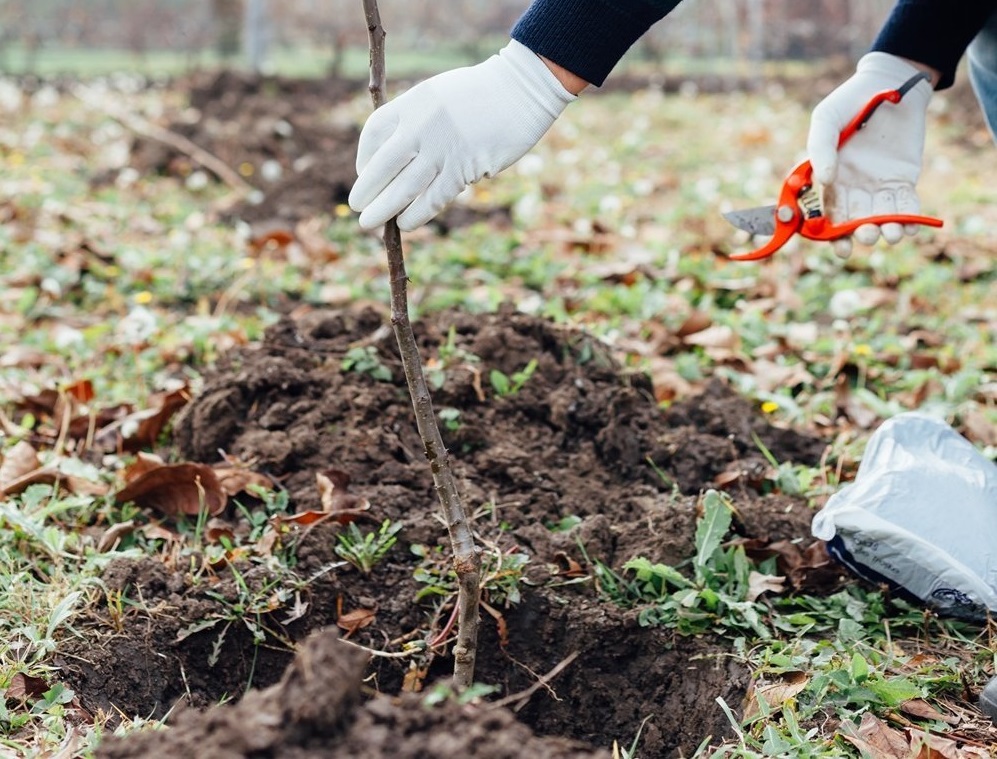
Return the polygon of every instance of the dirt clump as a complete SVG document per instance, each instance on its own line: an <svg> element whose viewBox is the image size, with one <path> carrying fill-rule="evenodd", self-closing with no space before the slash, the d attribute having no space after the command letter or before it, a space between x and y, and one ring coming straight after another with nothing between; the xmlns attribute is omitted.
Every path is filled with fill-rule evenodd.
<svg viewBox="0 0 997 759"><path fill-rule="evenodd" d="M449 702L429 709L416 697L393 699L383 696L361 703L361 687L367 656L362 651L345 646L333 630L324 630L306 639L280 681L268 689L252 691L236 704L215 706L203 713L188 710L178 716L167 732L147 732L122 739L110 738L101 745L96 755L105 759L124 759L128 757L209 757L223 759L278 756L293 759L313 757L342 756L373 759L379 757L470 756L485 759L514 759L522 756L565 757L609 757L609 752L592 749L577 742L556 738L537 738L508 711Z"/></svg>
<svg viewBox="0 0 997 759"><path fill-rule="evenodd" d="M495 700L522 693L570 658L551 681L514 704L517 721L489 712L500 732L527 729L605 749L615 741L627 746L640 729L642 756L689 756L706 735L725 736L731 728L714 699L738 706L747 688L749 673L729 655L729 642L713 636L687 638L638 624L636 611L621 609L592 587L595 560L618 571L634 555L676 565L692 555L698 495L721 476L734 489L738 536L766 541L808 539L811 511L801 499L766 494L758 439L781 461L816 464L825 446L820 440L771 426L752 404L718 382L703 394L662 411L644 374L622 371L605 345L584 333L508 309L483 316L451 311L418 321L415 326L459 486L492 573L486 592L476 679L498 687ZM342 526L329 520L291 535L299 594L262 612L254 624L268 632L261 646L240 618L225 626L245 586L266 588L267 570L255 564L240 581L224 567L193 582L188 566L155 558L114 563L104 579L111 593L141 591L142 607L116 631L66 656L63 672L87 708L162 717L177 703L201 707L256 687L278 686L296 640L336 624L363 647L397 652L404 642L444 640L452 603L447 543L387 315L373 308L313 312L273 325L261 345L235 350L219 363L173 430L178 458L213 464L223 451L265 473L286 490L293 511L322 509L316 473L332 473L371 506L356 524L371 531L387 520L400 526L396 545L366 574L347 564L334 552ZM363 671L368 686L385 695L426 688L449 677L453 660L437 643L408 658L373 657ZM407 706L404 717L380 714L387 702L376 698L349 717L409 731L452 717ZM342 746L345 733L323 728L327 745ZM359 613L366 623L351 629L342 620ZM211 711L176 722L196 721L221 719ZM143 659L122 667L122 656Z"/></svg>

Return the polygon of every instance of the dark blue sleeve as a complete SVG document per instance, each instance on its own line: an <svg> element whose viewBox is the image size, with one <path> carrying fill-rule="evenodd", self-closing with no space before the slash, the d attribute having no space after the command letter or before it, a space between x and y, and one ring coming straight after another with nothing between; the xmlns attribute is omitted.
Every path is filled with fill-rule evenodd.
<svg viewBox="0 0 997 759"><path fill-rule="evenodd" d="M635 41L655 23L676 7L682 0L534 0L531 5L512 30L512 37L536 53L544 56L592 84L601 85L615 65Z"/></svg>
<svg viewBox="0 0 997 759"><path fill-rule="evenodd" d="M892 54L931 66L942 73L937 89L943 89L952 85L958 63L969 44L984 25L986 21L997 9L997 0L899 0L878 36L872 49Z"/></svg>

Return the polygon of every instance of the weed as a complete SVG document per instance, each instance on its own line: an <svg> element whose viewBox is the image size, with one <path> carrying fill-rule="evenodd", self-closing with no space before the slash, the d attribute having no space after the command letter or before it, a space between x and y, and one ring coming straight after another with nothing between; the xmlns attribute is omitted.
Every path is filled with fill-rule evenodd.
<svg viewBox="0 0 997 759"><path fill-rule="evenodd" d="M354 372L368 375L379 381L389 382L393 379L391 371L382 363L378 350L375 346L356 346L348 350L341 362L341 369L345 372Z"/></svg>
<svg viewBox="0 0 997 759"><path fill-rule="evenodd" d="M496 546L483 553L480 584L483 598L492 604L507 607L521 602L521 586L525 579L523 570L530 560L529 555L515 548L504 551ZM439 546L433 549L421 544L413 544L409 550L421 559L413 573L413 578L425 586L417 592L415 600L420 601L433 596L448 598L457 594L456 575L452 567L450 559Z"/></svg>
<svg viewBox="0 0 997 759"><path fill-rule="evenodd" d="M459 409L448 407L440 409L437 413L445 428L450 431L455 432L459 430L462 426L460 421L461 413Z"/></svg>
<svg viewBox="0 0 997 759"><path fill-rule="evenodd" d="M403 526L399 523L393 523L389 520L385 520L376 532L362 533L354 522L350 522L337 536L337 544L334 550L338 555L355 566L363 574L370 574L373 568L387 553L396 542L396 536Z"/></svg>
<svg viewBox="0 0 997 759"><path fill-rule="evenodd" d="M643 606L638 615L639 624L646 626L663 625L676 628L682 634L695 634L717 629L747 630L762 638L771 638L771 632L762 621L763 605L748 599L752 566L741 546L720 547L732 521L731 507L726 497L715 491L708 491L702 501L704 513L698 524L695 538L696 554L692 560L693 575L689 577L673 567L638 557L626 563L624 569L634 574L633 580L622 577L603 565L596 565L596 577L604 593L619 604Z"/></svg>
<svg viewBox="0 0 997 759"><path fill-rule="evenodd" d="M501 397L516 395L535 372L538 365L537 359L531 359L524 368L509 376L497 369L490 370L489 378L492 386L496 393Z"/></svg>

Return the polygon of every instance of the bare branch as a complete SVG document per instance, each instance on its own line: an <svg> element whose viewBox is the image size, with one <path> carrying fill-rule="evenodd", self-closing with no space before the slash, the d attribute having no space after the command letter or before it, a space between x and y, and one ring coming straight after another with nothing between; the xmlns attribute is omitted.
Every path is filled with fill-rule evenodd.
<svg viewBox="0 0 997 759"><path fill-rule="evenodd" d="M417 423L449 533L459 588L457 641L453 650L455 662L453 685L458 691L472 685L476 655L479 612L481 558L456 486L449 457L437 424L417 345L408 315L407 282L401 237L396 219L386 222L383 240L388 262L391 297L391 322L396 336ZM370 52L370 80L369 89L375 109L383 105L385 84L384 32L376 0L362 0L367 24Z"/></svg>

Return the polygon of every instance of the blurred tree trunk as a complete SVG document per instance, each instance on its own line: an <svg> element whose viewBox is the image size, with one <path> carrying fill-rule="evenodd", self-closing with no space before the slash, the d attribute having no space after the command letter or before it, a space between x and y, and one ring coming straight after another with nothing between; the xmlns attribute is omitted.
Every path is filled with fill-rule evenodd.
<svg viewBox="0 0 997 759"><path fill-rule="evenodd" d="M747 28L748 39L747 52L748 59L753 62L759 62L765 59L767 51L766 39L770 24L766 24L764 0L746 0Z"/></svg>
<svg viewBox="0 0 997 759"><path fill-rule="evenodd" d="M239 53L241 46L242 14L242 0L211 0L211 8L216 30L215 48L220 58L224 61L229 61Z"/></svg>
<svg viewBox="0 0 997 759"><path fill-rule="evenodd" d="M265 0L246 0L243 37L246 58L251 71L256 74L261 73L266 57L269 32L266 11Z"/></svg>

